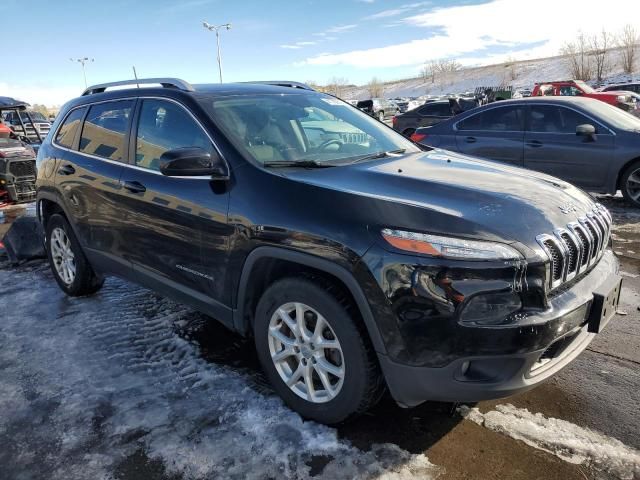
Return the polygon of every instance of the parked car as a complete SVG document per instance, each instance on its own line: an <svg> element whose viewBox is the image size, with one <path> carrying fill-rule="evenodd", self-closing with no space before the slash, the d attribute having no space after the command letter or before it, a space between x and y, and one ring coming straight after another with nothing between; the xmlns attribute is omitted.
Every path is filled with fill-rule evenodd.
<svg viewBox="0 0 640 480"><path fill-rule="evenodd" d="M10 126L17 134L26 136L30 141L39 143L45 138L49 131L51 124L40 112L26 110L20 110L2 111L2 115L4 123Z"/></svg>
<svg viewBox="0 0 640 480"><path fill-rule="evenodd" d="M0 97L0 204L32 202L35 198L36 165L34 148L28 143L29 139L18 135L13 128L3 122L4 114L11 114L20 112L27 108L27 103L8 97ZM28 120L23 125L33 127Z"/></svg>
<svg viewBox="0 0 640 480"><path fill-rule="evenodd" d="M611 215L579 189L552 177L439 150L423 149L344 102L315 91L259 84L191 85L179 79L151 79L94 86L64 106L38 155L38 214L46 233L46 248L55 281L69 296L87 295L100 290L105 275L117 275L185 303L253 339L262 367L277 393L302 416L324 423L337 423L374 405L386 387L399 404L412 407L426 400L473 401L504 396L529 389L558 372L584 350L616 312L621 281L616 258L610 248ZM366 143L345 144L336 139L311 146L304 123L311 110L320 110L367 135ZM162 87L134 88L159 83Z"/></svg>
<svg viewBox="0 0 640 480"><path fill-rule="evenodd" d="M381 98L375 98L368 100L362 100L357 103L357 108L374 117L383 122L388 119L399 113L400 109L396 104L388 100Z"/></svg>
<svg viewBox="0 0 640 480"><path fill-rule="evenodd" d="M640 94L640 83L627 83L623 84L607 85L599 90L605 92L616 91L628 91Z"/></svg>
<svg viewBox="0 0 640 480"><path fill-rule="evenodd" d="M425 104L420 107L402 114L393 117L392 122L393 128L407 137L411 137L417 128L434 125L462 112L478 106L478 101L471 98L464 98L460 97L441 101L436 101Z"/></svg>
<svg viewBox="0 0 640 480"><path fill-rule="evenodd" d="M603 102L577 97L532 97L484 106L429 128L417 130L413 137L415 141L450 150L486 158L546 173L572 183L588 191L615 194L619 189L631 204L640 207L640 119Z"/></svg>
<svg viewBox="0 0 640 480"><path fill-rule="evenodd" d="M566 81L561 81L538 83L537 82L532 92L532 96L578 96L586 98L593 98L617 107L625 111L633 111L636 106L632 98L626 92L618 91L597 91L582 81L574 80L568 80Z"/></svg>

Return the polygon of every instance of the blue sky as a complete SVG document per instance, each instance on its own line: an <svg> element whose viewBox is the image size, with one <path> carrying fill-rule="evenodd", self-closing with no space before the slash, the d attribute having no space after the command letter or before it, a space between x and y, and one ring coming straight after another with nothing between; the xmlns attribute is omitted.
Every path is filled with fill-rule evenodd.
<svg viewBox="0 0 640 480"><path fill-rule="evenodd" d="M343 77L354 83L365 83L374 76L387 80L415 75L424 61L433 58L456 58L468 65L498 61L509 55L524 57L556 53L560 39L556 30L574 33L587 22L594 28L602 21L591 10L590 17L578 15L575 19L563 19L561 29L553 20L533 29L530 16L521 11L532 4L523 0L414 1L410 0L303 0L297 1L153 0L0 0L0 18L21 18L18 22L3 22L2 36L9 47L10 62L6 62L0 77L0 94L28 95L31 102L59 103L84 87L80 64L70 62L69 57L93 57L95 61L87 66L88 83L98 83L132 77L131 66L135 64L139 77L176 76L197 83L218 81L214 34L201 27L202 19L214 24L232 22L233 30L221 32L225 81L244 81L254 79L287 79L325 83L334 76ZM627 13L640 10L637 0L620 0L628 5Z"/></svg>

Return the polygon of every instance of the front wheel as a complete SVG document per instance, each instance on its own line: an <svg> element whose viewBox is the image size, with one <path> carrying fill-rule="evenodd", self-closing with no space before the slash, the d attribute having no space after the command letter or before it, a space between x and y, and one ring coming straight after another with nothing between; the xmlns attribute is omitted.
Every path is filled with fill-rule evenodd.
<svg viewBox="0 0 640 480"><path fill-rule="evenodd" d="M621 181L621 188L624 198L631 204L636 207L640 207L640 161L636 161L627 168L623 174Z"/></svg>
<svg viewBox="0 0 640 480"><path fill-rule="evenodd" d="M261 364L275 390L291 408L306 418L327 424L338 423L353 415L367 410L379 399L383 384L376 358L367 338L365 330L358 325L353 317L347 302L335 294L330 286L303 278L288 278L279 281L269 287L260 300L256 312L254 329L256 346Z"/></svg>
<svg viewBox="0 0 640 480"><path fill-rule="evenodd" d="M86 258L82 249L65 217L59 214L54 214L48 220L46 226L46 246L47 254L53 275L60 288L67 294L71 296L81 296L93 294L103 286L103 279L96 275Z"/></svg>
<svg viewBox="0 0 640 480"><path fill-rule="evenodd" d="M380 122L384 122L385 116L383 111L379 111L381 112L378 112L378 118Z"/></svg>

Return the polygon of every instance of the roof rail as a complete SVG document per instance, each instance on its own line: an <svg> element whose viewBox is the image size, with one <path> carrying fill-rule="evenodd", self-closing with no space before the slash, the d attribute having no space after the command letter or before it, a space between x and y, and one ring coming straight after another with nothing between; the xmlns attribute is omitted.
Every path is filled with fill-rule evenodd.
<svg viewBox="0 0 640 480"><path fill-rule="evenodd" d="M282 80L284 81L255 81L247 82L245 83L260 84L277 86L295 88L306 90L315 91L312 87L304 83L292 81Z"/></svg>
<svg viewBox="0 0 640 480"><path fill-rule="evenodd" d="M177 78L149 78L147 79L136 79L112 82L90 86L81 94L84 96L103 92L108 88L120 86L135 86L153 84L159 84L164 88L173 88L190 92L195 90L192 85L185 81Z"/></svg>

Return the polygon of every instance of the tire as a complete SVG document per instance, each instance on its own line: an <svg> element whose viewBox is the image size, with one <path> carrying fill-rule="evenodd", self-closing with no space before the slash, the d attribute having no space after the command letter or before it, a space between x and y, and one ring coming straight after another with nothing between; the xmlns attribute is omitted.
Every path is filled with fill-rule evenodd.
<svg viewBox="0 0 640 480"><path fill-rule="evenodd" d="M382 122L384 122L385 116L383 111L379 111L377 116L379 121Z"/></svg>
<svg viewBox="0 0 640 480"><path fill-rule="evenodd" d="M622 175L620 188L624 197L627 202L636 207L640 207L640 161L636 161L627 168Z"/></svg>
<svg viewBox="0 0 640 480"><path fill-rule="evenodd" d="M331 284L319 280L296 277L279 280L267 289L257 305L254 326L254 337L259 360L272 385L288 406L305 418L329 425L339 423L372 407L380 398L384 390L384 384L375 355L364 327L354 319L353 309ZM305 324L308 335L321 318L330 327L324 329L320 339L316 338L307 343L298 341L298 353L290 353L277 363L271 356L285 350L285 344L276 339L271 332L275 330L286 336L291 344L300 336L296 312L304 311ZM307 388L305 376L296 375L298 368L310 372L312 389ZM331 342L339 348L318 348L317 342ZM290 388L284 380L287 376L295 380ZM331 371L342 371L342 378L332 375ZM288 316L288 321L283 320L282 311ZM295 352L296 346L290 346L289 351ZM327 384L320 378L323 371ZM332 368L325 370L328 362Z"/></svg>
<svg viewBox="0 0 640 480"><path fill-rule="evenodd" d="M407 138L409 138L415 133L416 129L412 128L408 128L410 129L406 129L402 134Z"/></svg>
<svg viewBox="0 0 640 480"><path fill-rule="evenodd" d="M103 285L103 278L96 275L89 263L73 231L65 217L59 214L54 214L48 219L46 229L46 247L48 260L54 277L60 288L69 296L83 296L90 295L98 291Z"/></svg>

